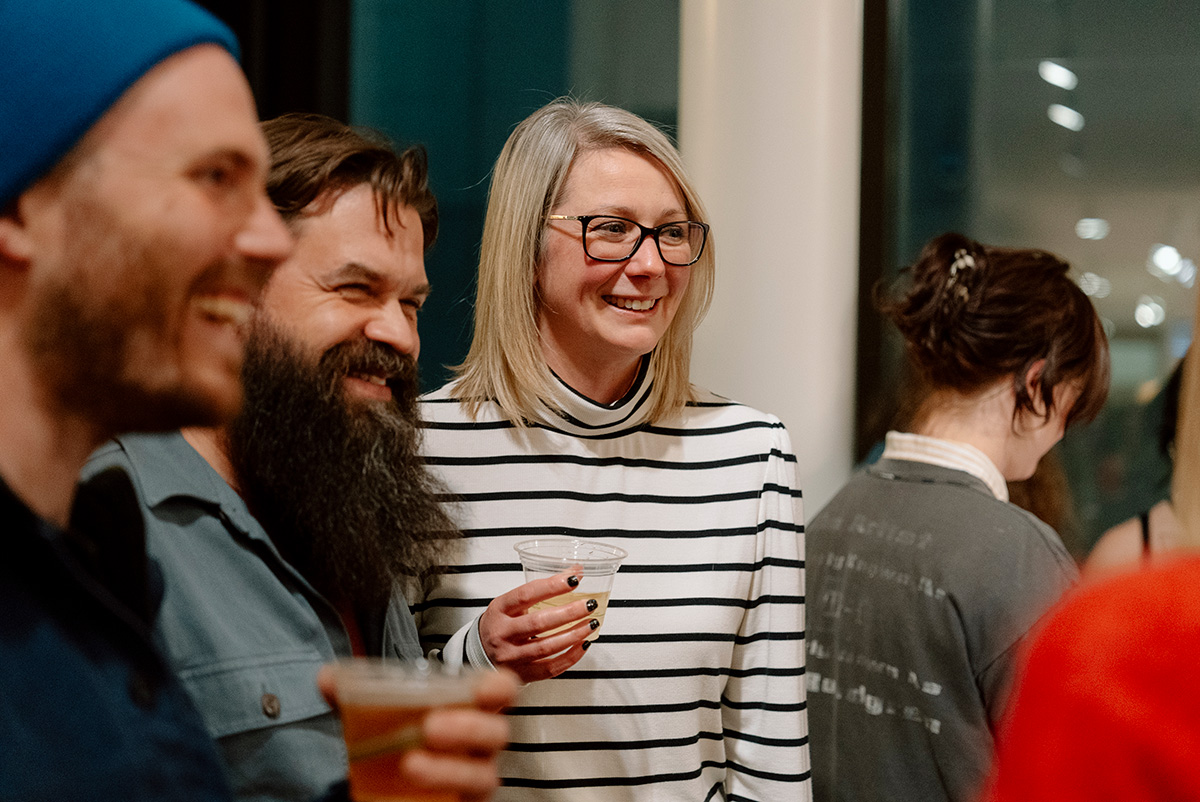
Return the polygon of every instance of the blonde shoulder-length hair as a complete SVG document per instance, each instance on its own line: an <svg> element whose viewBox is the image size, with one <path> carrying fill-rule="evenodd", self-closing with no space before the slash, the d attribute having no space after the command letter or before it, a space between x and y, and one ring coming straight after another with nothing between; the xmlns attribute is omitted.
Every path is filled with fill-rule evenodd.
<svg viewBox="0 0 1200 802"><path fill-rule="evenodd" d="M547 216L560 200L570 168L580 153L609 148L623 148L658 161L673 178L685 202L690 220L708 223L707 216L674 145L657 128L633 113L608 105L559 99L539 109L516 127L503 148L493 171L481 247L473 340L464 362L454 368L459 381L457 393L473 418L484 401L493 399L512 423L521 427L547 409L557 413L555 381L541 351L538 328L539 299L538 280ZM650 356L655 381L647 402L651 421L663 420L694 398L689 377L692 336L711 303L715 279L714 243L711 234L701 259L692 266L688 287L672 322Z"/></svg>

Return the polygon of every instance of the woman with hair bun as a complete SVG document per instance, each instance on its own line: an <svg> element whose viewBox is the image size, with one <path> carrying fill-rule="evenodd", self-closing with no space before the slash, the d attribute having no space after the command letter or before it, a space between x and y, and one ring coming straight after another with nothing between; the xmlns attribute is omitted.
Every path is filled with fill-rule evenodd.
<svg viewBox="0 0 1200 802"><path fill-rule="evenodd" d="M1068 263L1039 250L989 247L954 233L932 239L879 307L898 328L920 386L906 430L888 432L881 460L853 478L808 526L808 694L815 800L972 800L983 789L1018 647L1033 627L1078 577L1076 566L1054 530L1008 501L1006 481L1025 480L1072 422L1094 418L1106 399L1109 373L1107 341L1093 305L1068 275Z"/></svg>

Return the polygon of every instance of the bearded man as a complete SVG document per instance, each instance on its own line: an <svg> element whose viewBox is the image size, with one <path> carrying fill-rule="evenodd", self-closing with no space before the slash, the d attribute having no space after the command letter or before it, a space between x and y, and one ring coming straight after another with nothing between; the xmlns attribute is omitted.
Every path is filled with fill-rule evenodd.
<svg viewBox="0 0 1200 802"><path fill-rule="evenodd" d="M455 533L419 456L417 313L429 292L423 259L437 232L437 206L428 186L424 150L410 149L398 155L387 143L320 115L289 115L263 124L271 155L268 194L296 238L294 253L274 272L252 317L243 374L245 404L228 427L120 437L95 454L84 477L105 477L115 467L132 478L145 516L149 553L165 572L167 590L154 634L222 749L239 799L306 800L346 774L346 754L337 717L313 684L320 665L338 657L368 655L420 660L422 653L402 589L416 590L437 567L440 546ZM494 758L508 731L498 716L472 721L471 732L427 733L423 760L466 750L481 758L424 774L422 784L472 800L485 797L496 784ZM499 674L486 694L497 708L511 699L512 681Z"/></svg>

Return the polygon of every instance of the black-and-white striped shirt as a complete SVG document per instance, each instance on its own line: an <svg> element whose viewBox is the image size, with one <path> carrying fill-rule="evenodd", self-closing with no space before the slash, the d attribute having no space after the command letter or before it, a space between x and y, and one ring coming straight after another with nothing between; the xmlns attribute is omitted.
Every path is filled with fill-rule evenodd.
<svg viewBox="0 0 1200 802"><path fill-rule="evenodd" d="M701 400L671 419L648 425L642 407L651 378L644 376L624 400L602 407L562 387L568 417L517 430L488 403L473 421L455 398L453 384L423 399L428 462L460 499L456 515L466 534L460 556L427 601L415 608L426 648L444 648L453 633L467 630L492 599L524 582L513 544L532 535L563 534L610 542L630 552L616 578L600 638L576 665L558 677L524 687L511 714L512 746L501 756L499 801L672 800L808 800L810 792L804 672L803 526L794 457L786 429L777 418L701 391Z"/></svg>

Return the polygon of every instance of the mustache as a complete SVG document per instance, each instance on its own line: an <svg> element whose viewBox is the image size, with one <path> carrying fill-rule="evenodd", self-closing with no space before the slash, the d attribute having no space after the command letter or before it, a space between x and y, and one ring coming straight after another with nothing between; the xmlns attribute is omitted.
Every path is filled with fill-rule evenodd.
<svg viewBox="0 0 1200 802"><path fill-rule="evenodd" d="M388 386L397 398L411 394L418 381L418 368L416 360L386 344L364 338L340 343L327 350L319 360L320 372L338 384L344 376L351 373L359 373L380 375L384 377Z"/></svg>

